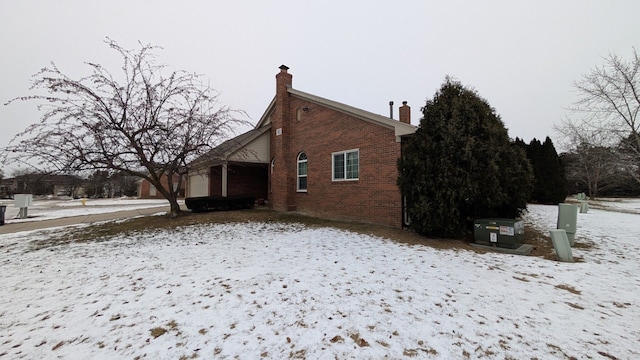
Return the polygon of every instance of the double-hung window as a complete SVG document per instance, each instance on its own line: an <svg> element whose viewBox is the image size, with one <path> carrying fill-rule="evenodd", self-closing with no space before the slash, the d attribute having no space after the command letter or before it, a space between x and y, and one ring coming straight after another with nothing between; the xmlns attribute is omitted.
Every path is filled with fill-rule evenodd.
<svg viewBox="0 0 640 360"><path fill-rule="evenodd" d="M359 149L345 151L332 153L332 181L353 180L359 180Z"/></svg>
<svg viewBox="0 0 640 360"><path fill-rule="evenodd" d="M307 192L307 155L303 152L298 155L297 164L297 192Z"/></svg>

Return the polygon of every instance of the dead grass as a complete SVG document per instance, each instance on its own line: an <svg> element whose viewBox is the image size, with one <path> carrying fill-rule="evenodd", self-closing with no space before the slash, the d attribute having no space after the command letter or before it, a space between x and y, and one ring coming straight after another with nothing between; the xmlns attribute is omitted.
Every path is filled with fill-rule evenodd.
<svg viewBox="0 0 640 360"><path fill-rule="evenodd" d="M156 338L165 334L167 331L165 328L161 327L156 327L151 329L150 328L150 333L153 338Z"/></svg>
<svg viewBox="0 0 640 360"><path fill-rule="evenodd" d="M171 330L173 331L177 331L178 329L178 324L174 321L176 320L170 320L166 325L167 328L161 327L157 327L150 329L150 333L153 338L156 338L163 335L169 331Z"/></svg>
<svg viewBox="0 0 640 360"><path fill-rule="evenodd" d="M278 212L265 208L256 208L248 210L226 211L198 213L186 212L176 218L170 218L166 216L150 216L132 219L125 221L104 223L82 228L74 228L57 236L31 243L31 249L36 250L64 244L88 242L105 241L115 236L125 236L157 230L174 229L181 227L223 223L266 222L299 223L309 227L329 227L357 233L385 238L409 245L423 245L438 249L466 250L484 254L488 251L469 245L473 240L472 234L466 237L451 239L424 237L406 229L399 229L380 225L356 222L321 219L296 213L286 213ZM538 256L553 260L556 259L549 236L530 226L525 225L525 243L534 246L531 256Z"/></svg>
<svg viewBox="0 0 640 360"><path fill-rule="evenodd" d="M525 230L524 241L525 243L533 246L533 249L530 255L535 256L542 257L549 260L557 260L554 250L552 242L549 234L545 233L534 227L527 224L525 224Z"/></svg>
<svg viewBox="0 0 640 360"><path fill-rule="evenodd" d="M581 293L582 292L576 289L572 286L564 284L559 284L561 285L556 285L555 288L556 288L568 291L573 294L580 295Z"/></svg>
<svg viewBox="0 0 640 360"><path fill-rule="evenodd" d="M575 309L582 310L586 309L580 305L573 303L569 302L565 302L566 304Z"/></svg>
<svg viewBox="0 0 640 360"><path fill-rule="evenodd" d="M354 333L349 335L352 340L360 347L369 347L370 345L366 340L361 337L359 333Z"/></svg>

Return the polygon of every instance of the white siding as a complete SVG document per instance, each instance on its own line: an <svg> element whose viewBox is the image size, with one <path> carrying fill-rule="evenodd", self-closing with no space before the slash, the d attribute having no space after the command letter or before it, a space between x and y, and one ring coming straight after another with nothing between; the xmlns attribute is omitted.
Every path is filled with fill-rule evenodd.
<svg viewBox="0 0 640 360"><path fill-rule="evenodd" d="M188 192L187 197L192 197L209 196L209 181L208 170L204 170L194 174L190 174L188 180Z"/></svg>
<svg viewBox="0 0 640 360"><path fill-rule="evenodd" d="M244 148L229 156L228 160L233 161L249 162L260 163L269 163L270 159L269 154L270 133L268 131L263 134L249 143Z"/></svg>

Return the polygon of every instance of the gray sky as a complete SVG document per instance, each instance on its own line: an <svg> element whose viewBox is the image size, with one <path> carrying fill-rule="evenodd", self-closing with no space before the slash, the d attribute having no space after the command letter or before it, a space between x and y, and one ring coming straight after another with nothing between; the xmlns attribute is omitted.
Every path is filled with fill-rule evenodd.
<svg viewBox="0 0 640 360"><path fill-rule="evenodd" d="M0 0L0 148L6 146L14 135L40 118L34 102L20 102L5 106L7 100L27 94L32 75L53 60L63 72L75 77L90 73L85 61L101 63L116 72L120 65L120 58L102 42L108 36L127 48L137 48L137 41L162 46L158 59L172 68L203 74L212 87L221 92L221 103L246 111L253 123L257 122L274 95L276 74L281 63L289 66L294 88L384 115L389 115L388 101L393 100L397 106L406 100L412 108L412 124L419 125L420 109L434 94L448 74L475 89L494 107L505 123L512 138L519 137L528 142L534 137L541 139L548 135L558 144L552 126L568 114L566 110L577 98L571 83L601 63L606 55L614 53L629 59L634 46L640 50L640 0L599 1L516 1L338 0L150 1L112 0L108 1L64 0L54 1Z"/></svg>

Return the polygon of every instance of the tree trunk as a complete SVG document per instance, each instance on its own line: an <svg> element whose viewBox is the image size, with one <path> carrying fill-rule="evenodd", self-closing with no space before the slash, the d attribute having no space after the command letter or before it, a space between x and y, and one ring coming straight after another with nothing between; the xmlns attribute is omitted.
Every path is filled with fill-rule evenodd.
<svg viewBox="0 0 640 360"><path fill-rule="evenodd" d="M181 212L181 209L176 197L172 197L167 199L169 201L170 205L170 217L173 218L177 217Z"/></svg>

